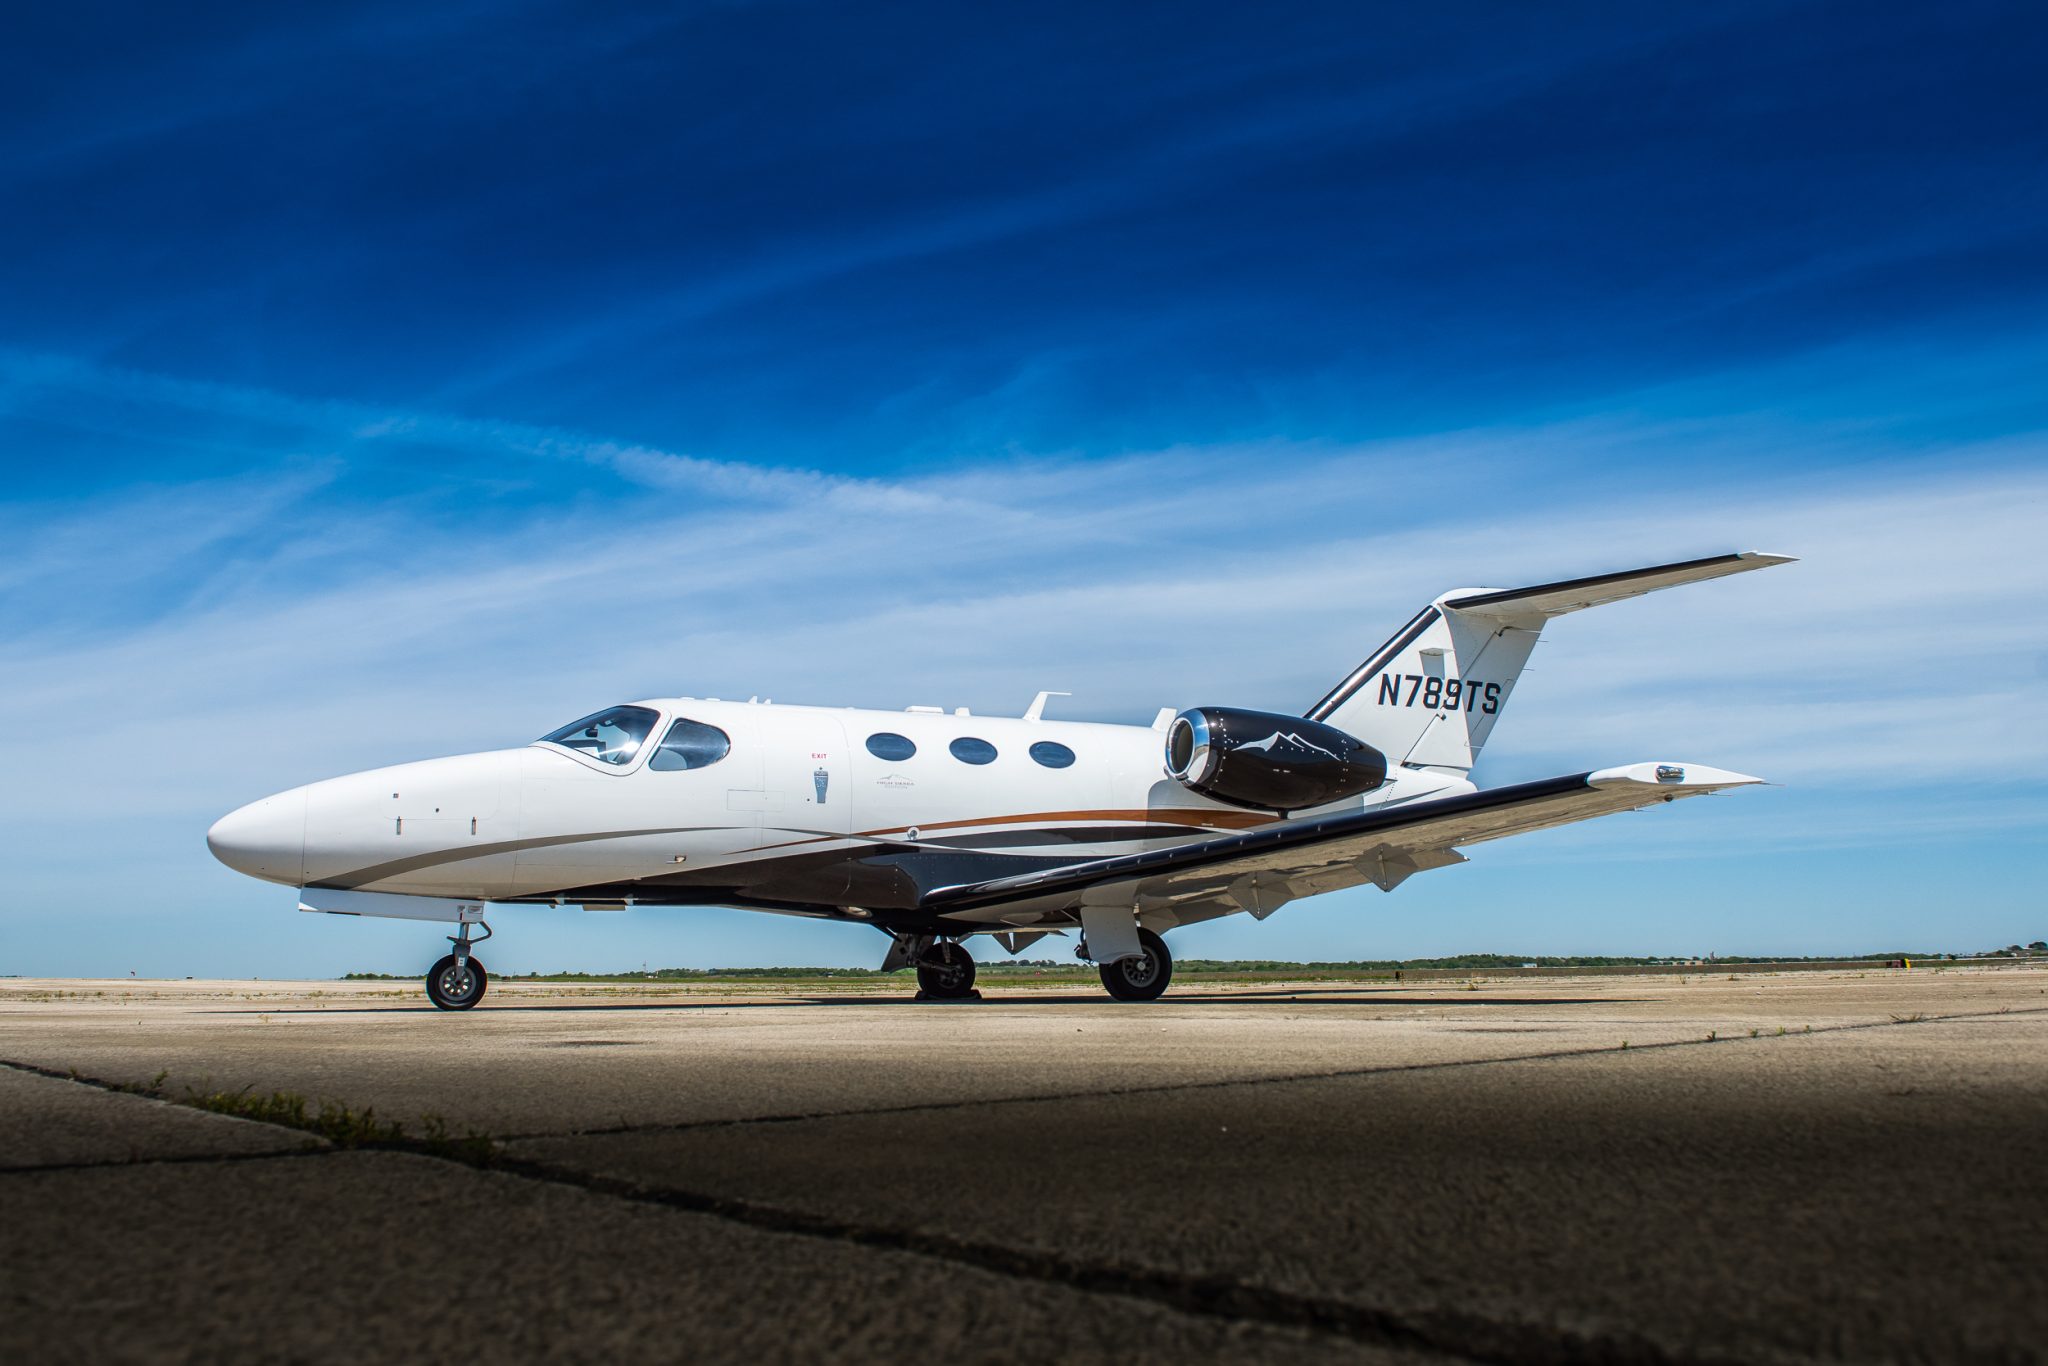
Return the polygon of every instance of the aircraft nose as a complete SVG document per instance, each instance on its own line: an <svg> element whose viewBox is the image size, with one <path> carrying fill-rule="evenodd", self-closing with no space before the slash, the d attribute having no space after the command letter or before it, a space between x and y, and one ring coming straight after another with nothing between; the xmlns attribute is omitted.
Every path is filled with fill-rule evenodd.
<svg viewBox="0 0 2048 1366"><path fill-rule="evenodd" d="M303 788L267 797L242 807L221 818L208 830L207 841L211 853L226 866L251 877L298 886L303 872L307 797Z"/></svg>

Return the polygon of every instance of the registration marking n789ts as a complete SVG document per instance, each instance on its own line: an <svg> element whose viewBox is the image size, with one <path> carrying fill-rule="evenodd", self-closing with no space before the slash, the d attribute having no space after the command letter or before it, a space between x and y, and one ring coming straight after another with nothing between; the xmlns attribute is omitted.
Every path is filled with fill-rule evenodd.
<svg viewBox="0 0 2048 1366"><path fill-rule="evenodd" d="M1476 680L1467 683L1457 677L1443 678L1434 676L1389 674L1381 676L1378 705L1412 707L1419 701L1427 709L1477 711L1489 715L1496 714L1500 701L1501 683Z"/></svg>

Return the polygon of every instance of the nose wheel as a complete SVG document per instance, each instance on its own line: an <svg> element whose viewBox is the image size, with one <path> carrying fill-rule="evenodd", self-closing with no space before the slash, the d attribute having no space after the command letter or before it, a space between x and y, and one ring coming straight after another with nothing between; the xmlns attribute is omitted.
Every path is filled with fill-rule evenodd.
<svg viewBox="0 0 2048 1366"><path fill-rule="evenodd" d="M426 977L427 994L434 1005L442 1010L466 1010L477 1004L484 996L487 985L487 975L481 962L473 957L461 962L451 953L439 960Z"/></svg>
<svg viewBox="0 0 2048 1366"><path fill-rule="evenodd" d="M461 922L457 936L449 937L456 951L443 957L433 965L425 979L426 992L433 1004L441 1010L464 1010L474 1007L484 996L488 983L488 977L483 964L470 954L472 922ZM491 936L490 928L485 924L483 939Z"/></svg>

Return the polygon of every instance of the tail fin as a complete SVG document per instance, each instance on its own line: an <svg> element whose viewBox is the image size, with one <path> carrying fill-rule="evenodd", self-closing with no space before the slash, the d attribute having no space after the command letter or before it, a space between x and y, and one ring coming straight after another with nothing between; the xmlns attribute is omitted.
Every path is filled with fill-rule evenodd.
<svg viewBox="0 0 2048 1366"><path fill-rule="evenodd" d="M1327 722L1383 751L1391 765L1464 772L1473 766L1549 618L1666 588L1790 562L1793 557L1745 552L1511 590L1457 590L1437 598L1306 714L1309 719Z"/></svg>

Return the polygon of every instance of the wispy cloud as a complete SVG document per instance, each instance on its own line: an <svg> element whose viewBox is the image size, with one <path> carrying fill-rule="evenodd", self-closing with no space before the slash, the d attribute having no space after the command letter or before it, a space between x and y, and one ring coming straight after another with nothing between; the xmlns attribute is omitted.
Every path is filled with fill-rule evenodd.
<svg viewBox="0 0 2048 1366"><path fill-rule="evenodd" d="M1582 419L1349 445L1270 442L1138 452L1095 462L1022 456L910 478L859 479L678 456L603 438L94 371L64 380L80 393L119 396L130 413L230 413L288 427L335 462L389 442L418 453L460 448L487 464L584 462L622 476L599 495L464 519L459 488L424 502L343 500L323 465L7 508L0 521L17 550L0 577L10 647L0 662L0 754L37 781L0 790L0 821L33 852L17 860L16 907L59 893L78 858L95 862L94 896L194 906L219 893L198 837L214 814L263 791L375 763L517 742L573 713L629 695L765 693L789 702L1018 708L1038 686L1073 689L1070 714L1143 723L1158 706L1220 702L1298 710L1428 597L1455 586L1510 585L1744 546L1794 552L1802 564L1565 618L1554 625L1484 761L1492 782L1658 756L1743 768L1784 783L1769 811L1656 824L1644 851L1684 860L1755 848L1896 849L2042 821L2048 790L2013 777L2048 760L2026 701L2048 669L2048 562L2024 553L2048 523L2048 465L2035 443L2011 438L1862 472L1854 493L1800 478L1700 477L1697 490L1549 488L1526 472L1567 466L1592 443L1620 450L1656 437L1674 455L1760 438L1752 415L1735 429ZM1597 826L1544 842L1516 858L1627 855L1639 830ZM1782 419L1772 439L1794 446L1808 435ZM1994 802L1978 790L1986 773L2007 783Z"/></svg>
<svg viewBox="0 0 2048 1366"><path fill-rule="evenodd" d="M698 456L564 430L512 422L480 420L352 402L312 399L273 390L185 379L54 355L0 351L0 416L33 415L117 437L130 433L92 410L92 403L113 403L141 411L141 421L161 423L173 415L214 423L229 421L252 423L291 446L319 456L375 455L381 448L427 459L438 453L461 452L499 460L559 461L597 466L641 487L760 502L803 502L835 497L857 502L908 497L911 490L862 478ZM207 496L218 505L226 491L215 487Z"/></svg>

